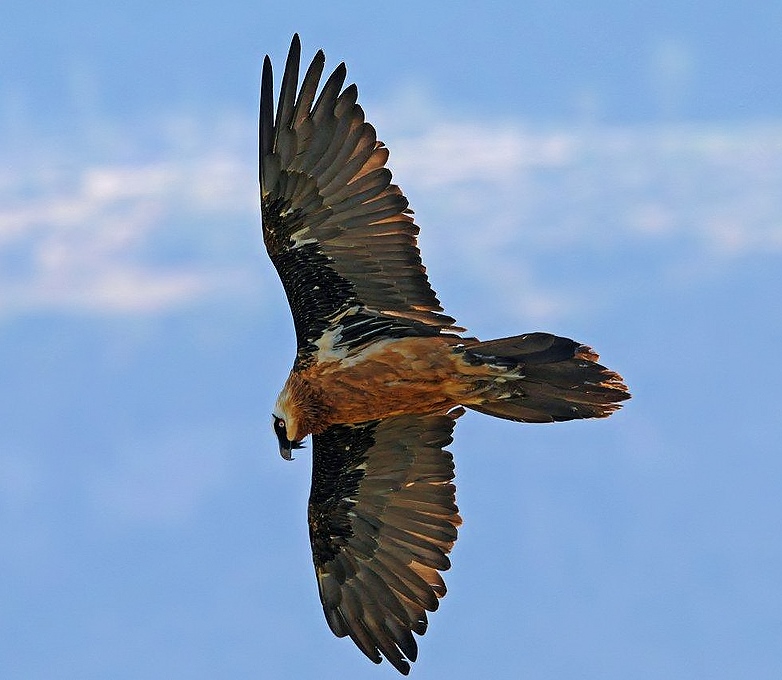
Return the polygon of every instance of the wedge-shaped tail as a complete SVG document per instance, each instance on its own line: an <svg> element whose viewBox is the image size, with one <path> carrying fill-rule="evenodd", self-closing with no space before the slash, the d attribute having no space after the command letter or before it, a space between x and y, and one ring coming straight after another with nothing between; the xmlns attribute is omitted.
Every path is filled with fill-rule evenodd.
<svg viewBox="0 0 782 680"><path fill-rule="evenodd" d="M470 364L491 367L491 378L479 384L481 401L464 405L474 410L508 420L528 422L551 422L585 418L606 417L619 408L621 401L628 399L630 395L620 375L597 363L599 357L591 348L569 339L545 333L532 333L472 344L463 349L465 360Z"/></svg>

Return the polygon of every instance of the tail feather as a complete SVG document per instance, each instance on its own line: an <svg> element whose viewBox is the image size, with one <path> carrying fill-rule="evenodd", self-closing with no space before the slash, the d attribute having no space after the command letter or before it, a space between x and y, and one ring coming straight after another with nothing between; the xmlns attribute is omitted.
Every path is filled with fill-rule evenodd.
<svg viewBox="0 0 782 680"><path fill-rule="evenodd" d="M619 408L621 401L628 399L630 395L620 375L597 363L599 357L591 348L569 339L544 333L531 333L523 335L472 344L464 348L465 360L474 365L484 365L491 369L491 380L482 382L480 401L464 405L474 410L505 419L528 422L547 422L586 418L606 417Z"/></svg>

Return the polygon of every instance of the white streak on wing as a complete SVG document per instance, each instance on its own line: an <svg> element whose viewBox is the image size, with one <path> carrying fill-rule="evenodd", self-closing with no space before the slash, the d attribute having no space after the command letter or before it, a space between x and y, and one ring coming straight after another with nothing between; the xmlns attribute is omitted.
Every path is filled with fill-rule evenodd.
<svg viewBox="0 0 782 680"><path fill-rule="evenodd" d="M347 357L347 348L334 349L334 345L338 343L342 336L343 325L339 325L331 329L326 330L320 338L316 341L317 352L316 357L318 363L324 363L338 361L344 361Z"/></svg>
<svg viewBox="0 0 782 680"><path fill-rule="evenodd" d="M311 236L307 239L307 235L309 231L309 227L303 227L303 228L293 233L290 238L293 242L293 247L298 248L304 245L318 242L317 238ZM286 211L286 214L281 215L285 217L290 211Z"/></svg>
<svg viewBox="0 0 782 680"><path fill-rule="evenodd" d="M316 361L322 363L339 362L340 368L346 369L372 359L373 354L384 351L388 345L396 341L391 338L386 338L375 341L357 351L351 351L346 347L334 348L341 340L344 326L340 324L324 332L322 336L315 342L317 348Z"/></svg>

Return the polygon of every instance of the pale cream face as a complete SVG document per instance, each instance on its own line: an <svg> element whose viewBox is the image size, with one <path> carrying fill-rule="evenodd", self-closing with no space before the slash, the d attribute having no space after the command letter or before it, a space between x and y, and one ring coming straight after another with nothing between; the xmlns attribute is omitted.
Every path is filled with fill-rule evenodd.
<svg viewBox="0 0 782 680"><path fill-rule="evenodd" d="M278 440L280 455L286 460L293 460L292 451L302 447L301 443L295 438L296 423L291 421L289 404L284 395L280 394L274 408L273 419L273 429Z"/></svg>
<svg viewBox="0 0 782 680"><path fill-rule="evenodd" d="M287 393L284 389L279 395L275 403L273 414L275 421L275 432L279 437L277 421L282 421L285 426L285 438L292 442L297 440L297 423L291 412L290 403Z"/></svg>

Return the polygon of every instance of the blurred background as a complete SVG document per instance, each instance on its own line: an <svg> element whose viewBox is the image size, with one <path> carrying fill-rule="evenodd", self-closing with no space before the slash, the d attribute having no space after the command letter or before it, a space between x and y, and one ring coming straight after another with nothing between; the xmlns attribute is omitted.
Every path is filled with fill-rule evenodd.
<svg viewBox="0 0 782 680"><path fill-rule="evenodd" d="M319 606L305 524L311 457L305 449L293 464L281 461L271 429L271 407L293 360L295 339L284 294L262 247L257 204L257 94L262 57L271 54L278 78L292 33L301 33L305 60L324 47L329 68L345 60L368 117L391 150L390 166L415 210L429 276L448 312L482 339L544 329L591 344L625 378L635 397L610 420L541 426L510 424L471 413L460 420L453 445L463 525L447 578L449 592L422 640L414 678L779 678L782 671L782 551L780 370L782 230L782 93L780 84L782 5L758 0L441 3L255 2L5 1L0 12L0 542L0 677L14 679L397 678L389 664L375 667L348 641L332 637Z"/></svg>

